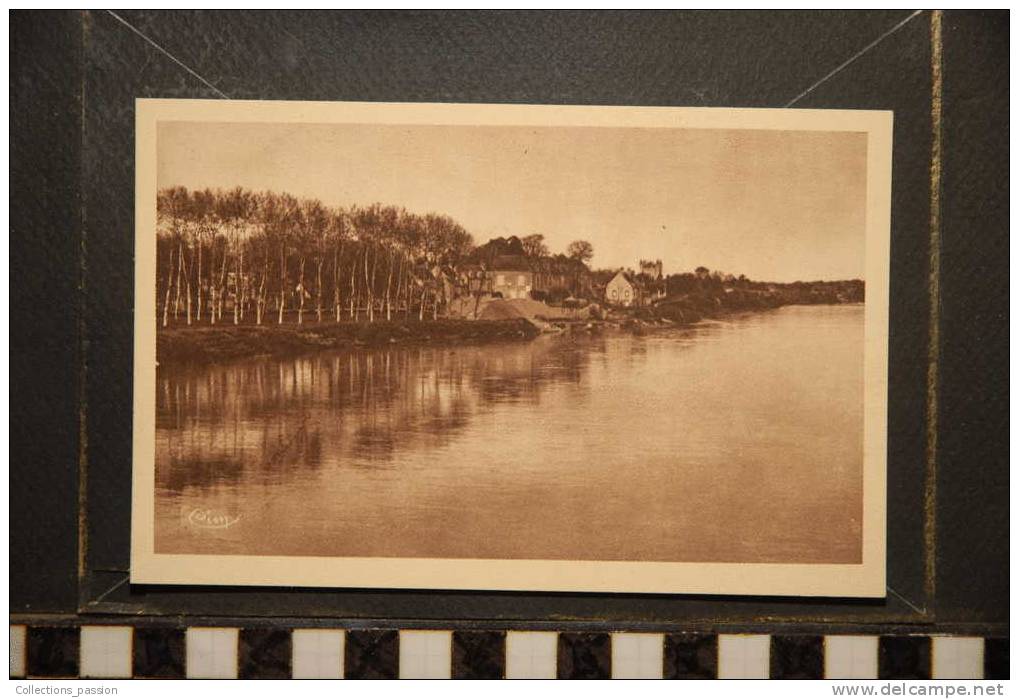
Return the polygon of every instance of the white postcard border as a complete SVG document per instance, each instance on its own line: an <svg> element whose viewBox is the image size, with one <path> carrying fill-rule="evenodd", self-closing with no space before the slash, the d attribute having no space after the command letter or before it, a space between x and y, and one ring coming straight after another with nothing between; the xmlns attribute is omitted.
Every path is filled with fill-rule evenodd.
<svg viewBox="0 0 1019 699"><path fill-rule="evenodd" d="M137 99L136 104L136 195L135 322L131 582L137 584L185 584L539 591L862 597L885 597L888 331L892 113L875 111L566 106L184 100ZM156 226L156 125L160 121L500 125L782 130L866 132L868 136L866 265L863 556L859 565L386 558L348 558L157 554L154 547L155 468Z"/></svg>

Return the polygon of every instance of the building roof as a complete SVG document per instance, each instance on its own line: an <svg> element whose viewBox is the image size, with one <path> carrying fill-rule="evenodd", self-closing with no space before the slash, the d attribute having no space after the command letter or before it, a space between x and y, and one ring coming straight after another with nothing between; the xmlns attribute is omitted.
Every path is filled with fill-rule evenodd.
<svg viewBox="0 0 1019 699"><path fill-rule="evenodd" d="M528 272L532 271L525 257L520 255L501 255L494 259L491 267L491 271L496 272Z"/></svg>
<svg viewBox="0 0 1019 699"><path fill-rule="evenodd" d="M625 270L619 270L612 278L609 283L617 278L621 276L632 286L637 287L639 283L635 276Z"/></svg>

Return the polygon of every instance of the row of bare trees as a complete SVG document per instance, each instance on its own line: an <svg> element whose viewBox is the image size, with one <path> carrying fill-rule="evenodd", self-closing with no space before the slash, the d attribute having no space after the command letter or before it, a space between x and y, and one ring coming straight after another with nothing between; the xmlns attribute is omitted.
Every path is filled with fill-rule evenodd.
<svg viewBox="0 0 1019 699"><path fill-rule="evenodd" d="M370 321L400 313L437 316L439 306L448 300L444 272L472 250L473 242L467 231L450 217L433 214L419 215L397 207L378 204L341 209L324 205L319 200L299 199L286 193L254 192L245 189L192 191L180 186L161 190L157 198L157 304L161 304L161 322L164 327L171 322L202 323L283 322L289 312L301 324L311 312L317 321L365 318Z"/></svg>

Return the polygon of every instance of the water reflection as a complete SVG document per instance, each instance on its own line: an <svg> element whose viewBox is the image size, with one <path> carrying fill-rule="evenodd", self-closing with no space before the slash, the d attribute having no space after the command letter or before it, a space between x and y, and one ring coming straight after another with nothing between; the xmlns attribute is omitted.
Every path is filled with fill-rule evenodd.
<svg viewBox="0 0 1019 699"><path fill-rule="evenodd" d="M430 450L445 445L470 425L470 418L498 404L540 406L543 384L573 385L580 391L586 364L604 350L604 339L578 336L567 339L540 338L536 342L489 345L482 348L394 348L314 355L295 359L246 361L207 369L179 367L160 372L157 381L157 487L173 490L215 487L227 482L254 479L265 482L280 482L292 468L318 469L324 466L386 468L400 452Z"/></svg>
<svg viewBox="0 0 1019 699"><path fill-rule="evenodd" d="M671 560L847 561L859 560L862 424L862 307L792 308L638 337L627 335L541 337L533 342L451 348L403 347L324 353L295 359L257 359L205 368L161 368L157 377L156 489L157 493L156 551L266 554ZM203 522L221 515L230 527L196 527L196 510Z"/></svg>

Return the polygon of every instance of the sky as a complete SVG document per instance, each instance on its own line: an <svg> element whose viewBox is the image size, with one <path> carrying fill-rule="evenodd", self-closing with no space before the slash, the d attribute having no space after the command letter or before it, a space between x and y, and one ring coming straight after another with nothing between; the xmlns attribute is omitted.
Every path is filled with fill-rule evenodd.
<svg viewBox="0 0 1019 699"><path fill-rule="evenodd" d="M157 133L157 186L267 189L320 199L328 205L391 203L415 212L447 214L461 223L479 244L498 236L542 234L552 253L563 252L571 241L584 238L594 246L593 268L636 267L639 258L663 259L665 274L691 271L699 266L768 281L864 278L867 142L865 133L647 128L462 126L330 124L160 122Z"/></svg>

